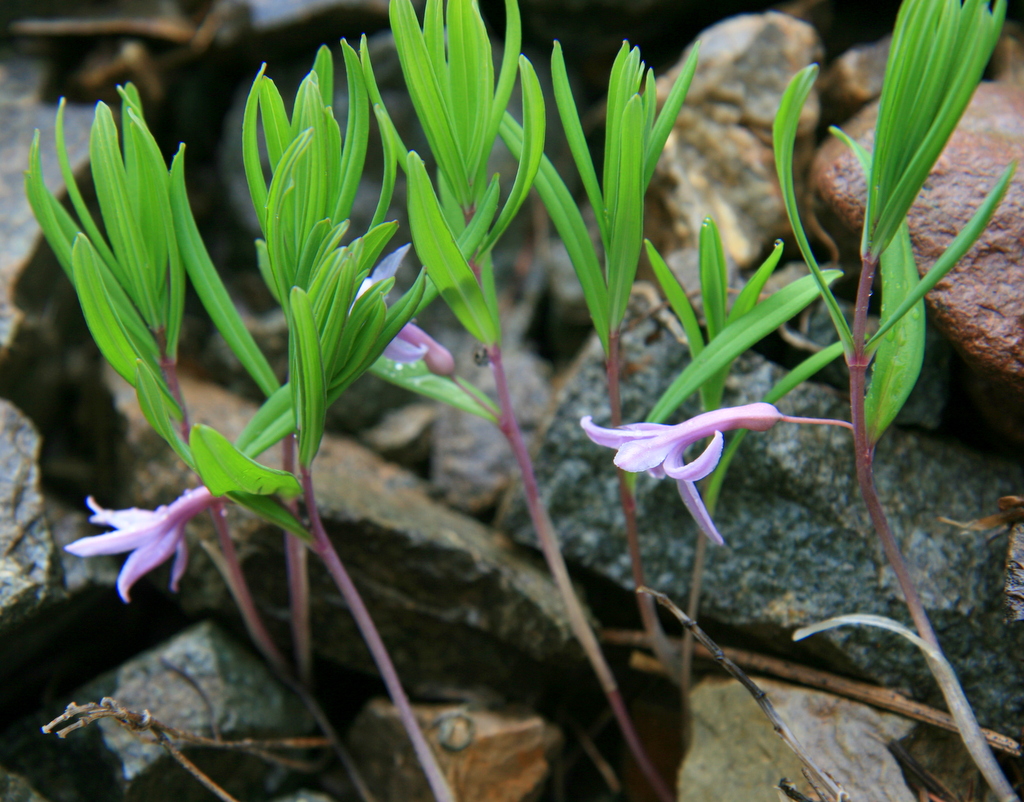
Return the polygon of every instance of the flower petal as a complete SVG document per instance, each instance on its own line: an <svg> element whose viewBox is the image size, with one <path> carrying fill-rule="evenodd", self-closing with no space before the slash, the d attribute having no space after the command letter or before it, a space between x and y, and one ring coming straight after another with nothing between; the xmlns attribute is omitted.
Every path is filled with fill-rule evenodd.
<svg viewBox="0 0 1024 802"><path fill-rule="evenodd" d="M721 432L715 432L711 442L701 455L688 463L683 463L682 458L684 449L675 450L669 454L662 466L664 474L674 479L694 482L702 479L714 471L721 457L724 445L724 437Z"/></svg>
<svg viewBox="0 0 1024 802"><path fill-rule="evenodd" d="M81 538L65 546L66 551L77 556L84 557L103 555L118 554L137 549L161 535L166 529L168 525L165 516L157 516L158 520L154 521L151 525L133 529L116 530L100 535Z"/></svg>
<svg viewBox="0 0 1024 802"><path fill-rule="evenodd" d="M411 247L411 243L399 248L379 261L368 277L364 279L356 293L356 298L360 297L375 284L394 276Z"/></svg>
<svg viewBox="0 0 1024 802"><path fill-rule="evenodd" d="M176 550L180 541L180 529L176 527L160 538L152 541L136 549L126 560L119 574L117 582L117 590L122 599L127 604L130 600L130 590L137 580L166 561Z"/></svg>
<svg viewBox="0 0 1024 802"><path fill-rule="evenodd" d="M592 417L588 415L581 419L580 424L589 438L596 444L607 447L619 449L623 444L641 438L651 438L670 427L661 424L641 423L631 424L617 428L605 428L593 424Z"/></svg>
<svg viewBox="0 0 1024 802"><path fill-rule="evenodd" d="M187 567L188 561L188 553L187 544L183 534L183 528L184 524L182 524L175 553L175 559L172 568L170 584L170 589L175 592L178 591L180 581Z"/></svg>
<svg viewBox="0 0 1024 802"><path fill-rule="evenodd" d="M386 358L399 363L408 363L417 361L423 358L427 351L426 345L415 345L402 339L400 334L386 346L382 354Z"/></svg>
<svg viewBox="0 0 1024 802"><path fill-rule="evenodd" d="M679 480L677 484L680 496L701 530L713 542L718 545L724 545L724 540L715 526L704 504L694 483L686 480Z"/></svg>

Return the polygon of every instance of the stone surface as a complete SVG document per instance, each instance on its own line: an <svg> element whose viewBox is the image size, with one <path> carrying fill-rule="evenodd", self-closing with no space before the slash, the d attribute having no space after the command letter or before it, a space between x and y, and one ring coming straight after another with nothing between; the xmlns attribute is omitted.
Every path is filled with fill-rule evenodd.
<svg viewBox="0 0 1024 802"><path fill-rule="evenodd" d="M958 350L972 370L1010 389L1018 400L1024 399L1024 331L1020 323L1024 310L1024 267L1019 256L1024 234L1024 176L1017 175L988 227L966 257L926 296L933 322ZM937 163L908 217L919 272L925 273L970 218L1009 161L1024 158L1024 88L982 83ZM815 159L813 179L817 191L832 211L850 228L859 231L863 219L864 179L850 152L837 141L826 142ZM870 147L878 107L872 104L845 127L847 133Z"/></svg>
<svg viewBox="0 0 1024 802"><path fill-rule="evenodd" d="M800 761L776 733L748 691L733 679L708 678L696 688L690 700L693 719L693 745L679 770L678 787L680 802L709 799L767 801L776 799L773 788L783 777L795 782L806 794L811 792L802 776ZM913 802L914 797L904 782L900 767L884 745L888 740L904 738L914 726L911 721L832 695L766 679L755 679L817 767L831 774L853 798L862 802Z"/></svg>
<svg viewBox="0 0 1024 802"><path fill-rule="evenodd" d="M45 798L36 792L25 779L0 767L0 802L48 802Z"/></svg>
<svg viewBox="0 0 1024 802"><path fill-rule="evenodd" d="M863 611L908 620L897 586L858 494L849 434L840 428L781 424L766 432L749 434L739 450L724 485L715 520L728 545L708 551L701 616L777 649L808 649L838 670L866 676L937 702L936 688L917 650L887 634L846 627L797 647L787 644L794 628L838 614ZM1018 465L933 436L893 428L878 443L875 476L881 499L940 639L984 725L1015 732L1024 709L1019 663L1024 656L1024 629L1004 625L1001 595L1005 545L966 535L936 519L971 520L991 511L1000 496L1018 492L1024 478ZM604 369L599 344L593 341L561 392L556 412L536 459L538 481L567 556L632 589L612 451L592 444L579 427L579 418L590 413L599 425L609 425ZM649 584L677 599L687 598L697 530L672 483L641 476L637 485L641 544ZM688 360L682 347L650 318L625 326L623 416L625 421L640 421ZM759 401L783 372L754 354L740 358L726 385L725 405ZM846 419L850 411L834 390L806 383L778 404L785 414ZM503 524L517 541L535 543L525 510L517 498ZM697 413L696 401L689 401L675 420Z"/></svg>
<svg viewBox="0 0 1024 802"><path fill-rule="evenodd" d="M60 194L63 184L54 150L55 104L42 101L46 69L41 62L0 51L0 241L4 244L0 254L0 355L12 345L22 315L15 305L15 288L23 270L40 242L41 234L25 195L23 173L27 169L29 149L36 129L40 130L40 147L45 183L56 194ZM88 156L88 136L92 115L92 109L78 104L68 104L65 111L65 135L72 167L77 170L86 164Z"/></svg>
<svg viewBox="0 0 1024 802"><path fill-rule="evenodd" d="M500 534L429 499L423 481L348 440L326 436L314 467L317 495L326 528L360 590L405 681L414 687L419 682L472 685L489 684L515 696L535 688L548 676L544 665L582 666L582 656L573 640L554 586L538 560ZM118 506L152 507L176 497L191 478L143 420L130 387L117 383L117 406L126 418L131 482ZM287 596L281 533L241 511L231 509L233 532L247 575L271 629L287 644ZM324 570L311 559L312 627L317 653L339 663L372 671L372 663L338 592ZM181 384L193 421L211 424L231 439L236 436L253 411L253 407L219 388L186 379ZM182 582L181 602L190 615L210 611L234 617L233 605L220 578L202 549L192 548L190 566ZM201 541L215 539L205 516L195 519L189 528ZM154 581L166 586L165 568ZM279 448L264 456L273 465Z"/></svg>
<svg viewBox="0 0 1024 802"><path fill-rule="evenodd" d="M674 250L696 247L702 220L713 216L721 233L725 251L741 268L750 267L774 238L789 231L775 172L770 130L782 94L795 72L822 57L821 45L812 26L785 14L769 12L729 18L701 33L700 62L686 99L656 170L649 199L648 233L665 258ZM805 107L798 130L797 165L809 155L818 115L817 95L812 93ZM684 60L658 81L659 96L664 98Z"/></svg>
<svg viewBox="0 0 1024 802"><path fill-rule="evenodd" d="M551 768L550 761L561 746L561 735L557 728L528 711L477 709L469 705L417 705L415 713L457 798L479 802L529 802L538 798ZM391 701L379 698L370 701L352 724L349 733L350 749L372 791L383 802L429 802L433 798Z"/></svg>
<svg viewBox="0 0 1024 802"><path fill-rule="evenodd" d="M29 420L8 402L0 399L0 638L52 603L62 598L60 561L44 516L44 503L39 484L40 478L37 462L40 445L39 436Z"/></svg>
<svg viewBox="0 0 1024 802"><path fill-rule="evenodd" d="M891 35L875 42L854 46L835 59L828 67L820 81L820 89L823 119L831 123L842 125L866 104L880 96L891 42Z"/></svg>
<svg viewBox="0 0 1024 802"><path fill-rule="evenodd" d="M217 731L224 739L285 737L308 733L313 723L300 702L275 679L265 664L208 621L193 626L76 691L72 698L79 703L96 702L107 695L134 712L146 710L164 724L207 737L216 737ZM42 715L14 726L0 743L0 759L24 774L54 802L173 799L179 802L206 800L210 794L156 744L144 742L111 719L104 719L70 735L64 740L42 734L37 728L52 716ZM263 792L271 770L263 760L234 751L189 749L185 753L228 792L250 799ZM63 703L47 713L63 712Z"/></svg>

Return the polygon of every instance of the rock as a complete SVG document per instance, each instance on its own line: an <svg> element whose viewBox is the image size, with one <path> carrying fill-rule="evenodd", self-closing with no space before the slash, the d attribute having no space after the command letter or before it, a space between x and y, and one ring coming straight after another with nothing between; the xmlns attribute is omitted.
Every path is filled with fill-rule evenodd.
<svg viewBox="0 0 1024 802"><path fill-rule="evenodd" d="M812 26L776 11L730 18L702 32L700 60L693 82L658 165L652 185L651 216L647 230L663 256L685 247L696 247L701 222L710 215L718 224L726 253L742 268L751 266L773 239L789 231L774 166L771 141L772 124L782 94L794 73L822 56L822 47ZM817 96L813 93L803 111L798 132L797 163L809 152L818 118ZM659 97L665 97L683 61L658 81Z"/></svg>
<svg viewBox="0 0 1024 802"><path fill-rule="evenodd" d="M780 424L767 432L750 434L739 450L724 485L715 520L728 546L708 549L701 617L769 644L773 650L790 649L788 634L798 626L848 612L876 613L908 621L896 582L858 494L849 433L838 428ZM1019 492L1024 477L1018 465L924 433L891 429L878 444L875 474L881 501L939 637L984 725L1014 732L1024 707L1018 669L1024 654L1024 629L1004 625L1001 594L1004 547L937 522L939 516L968 521L995 509L998 497ZM593 340L559 395L557 409L535 461L538 480L567 557L632 589L612 452L592 444L579 427L580 417L590 413L599 425L609 425L604 368L599 343ZM679 600L687 598L697 530L672 483L641 476L638 483L639 528L648 584ZM938 702L936 687L916 649L886 634L847 627L802 645L838 670L872 678ZM624 329L623 419L638 422L688 361L681 346L643 314L642 306ZM783 371L753 354L741 357L726 385L725 405L758 401L781 376ZM832 389L805 383L778 404L785 414L846 419L849 409ZM523 504L516 498L502 525L517 541L535 542ZM695 399L685 403L676 420L699 412Z"/></svg>
<svg viewBox="0 0 1024 802"><path fill-rule="evenodd" d="M313 722L299 701L274 678L267 666L209 622L192 626L155 649L142 654L76 691L73 697L78 703L97 702L108 695L124 707L140 713L145 710L162 723L201 736L227 739L288 737L309 733ZM0 759L23 773L54 802L173 799L179 802L206 800L210 794L156 744L144 742L111 719L103 719L61 740L38 730L48 717L38 716L15 726L1 742ZM233 750L186 748L185 753L207 774L232 794L250 799L262 791L272 769L262 759Z"/></svg>
<svg viewBox="0 0 1024 802"><path fill-rule="evenodd" d="M377 425L359 435L362 442L390 461L406 466L413 466L423 462L429 458L432 427L438 416L440 408L438 404L424 403L413 403L387 413Z"/></svg>
<svg viewBox="0 0 1024 802"><path fill-rule="evenodd" d="M416 705L414 711L457 798L479 802L528 802L538 798L549 773L552 759L561 746L561 735L557 728L537 715L524 711L475 709L470 705ZM394 707L387 699L370 700L357 717L349 732L350 749L372 791L383 802L428 802L433 799Z"/></svg>
<svg viewBox="0 0 1024 802"><path fill-rule="evenodd" d="M435 427L431 477L432 482L443 490L445 499L452 507L477 515L495 506L500 495L517 480L518 470L514 457L505 438L493 423L449 407L442 407ZM517 418L528 443L547 410L551 394L547 364L526 350L504 349L503 362ZM470 366L462 364L459 371L460 375L495 398L494 383L490 368L486 366Z"/></svg>
<svg viewBox="0 0 1024 802"><path fill-rule="evenodd" d="M41 610L62 598L60 561L43 513L44 503L39 485L40 477L37 462L40 445L39 437L30 421L8 402L0 399L0 640Z"/></svg>
<svg viewBox="0 0 1024 802"><path fill-rule="evenodd" d="M558 594L540 562L498 533L429 499L422 481L345 438L325 437L315 467L317 496L325 526L367 604L404 680L412 686L421 681L470 686L486 682L515 697L543 683L553 665L583 667L583 658L571 634ZM131 485L119 504L152 507L176 497L192 479L143 420L131 389L117 382L117 406L127 421ZM240 510L231 509L232 528L245 569L267 622L282 644L287 643L287 596L281 533ZM315 559L310 561L314 647L323 658L370 671L373 664L334 585ZM183 378L182 385L193 422L208 422L230 439L237 435L255 408L217 387ZM220 577L201 549L192 549L190 566L182 582L181 602L190 615L210 612L233 617L237 615ZM212 527L203 516L192 521L191 529L201 540L214 541ZM273 465L279 449L264 456ZM165 586L163 573L156 581Z"/></svg>
<svg viewBox="0 0 1024 802"><path fill-rule="evenodd" d="M796 782L805 793L811 793L801 775L801 763L781 739L748 691L733 679L708 678L698 685L690 699L693 722L693 745L680 768L678 784L680 802L709 799L736 800L771 800L781 777ZM914 797L904 782L900 767L885 746L888 741L906 736L914 726L912 722L836 696L758 677L755 682L766 692L775 709L819 768L831 774L853 798L865 802L913 802Z"/></svg>
<svg viewBox="0 0 1024 802"><path fill-rule="evenodd" d="M880 96L891 43L891 35L876 42L854 46L835 59L828 67L820 81L820 89L823 120L841 125L866 104Z"/></svg>
<svg viewBox="0 0 1024 802"><path fill-rule="evenodd" d="M63 183L54 149L56 104L42 101L46 78L44 64L40 61L3 52L0 56L0 239L4 244L0 257L0 355L13 344L22 314L15 304L15 289L23 271L39 244L42 234L25 196L23 172L27 169L29 149L36 129L40 131L40 145L45 183L56 194L61 194ZM88 137L92 114L91 108L78 104L68 104L65 111L65 130L69 159L74 170L80 170L88 160Z"/></svg>
<svg viewBox="0 0 1024 802"><path fill-rule="evenodd" d="M1017 524L1011 529L1009 546L1006 561L1006 576L1004 590L1006 618L1007 622L1017 622L1024 621L1024 524Z"/></svg>
<svg viewBox="0 0 1024 802"><path fill-rule="evenodd" d="M25 779L0 767L0 799L4 802L48 802L45 798L36 792Z"/></svg>
<svg viewBox="0 0 1024 802"><path fill-rule="evenodd" d="M963 357L972 370L1012 391L1018 400L1024 399L1024 344L1018 323L1024 313L1024 267L1018 257L1024 233L1024 176L1016 176L990 224L973 248L926 297L933 322ZM923 276L954 237L963 228L1010 160L1024 158L1024 89L985 82L979 88L908 216L917 264ZM864 179L853 157L839 141L830 141L822 147L815 160L812 180L820 196L841 221L858 232L863 221ZM848 134L870 147L878 105L871 105L845 127Z"/></svg>

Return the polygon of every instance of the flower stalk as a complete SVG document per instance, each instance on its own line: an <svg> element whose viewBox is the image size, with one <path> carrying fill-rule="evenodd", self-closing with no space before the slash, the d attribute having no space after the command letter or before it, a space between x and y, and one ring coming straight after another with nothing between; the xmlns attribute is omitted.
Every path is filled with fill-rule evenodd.
<svg viewBox="0 0 1024 802"><path fill-rule="evenodd" d="M674 796L654 766L646 752L633 724L617 682L602 652L596 636L589 623L577 596L560 550L553 525L540 497L532 462L514 411L503 365L500 345L494 344L486 347L498 394L500 414L498 425L510 445L521 473L527 506L541 549L565 606L571 628L587 657L607 698L625 740L639 767L662 802L672 802Z"/></svg>

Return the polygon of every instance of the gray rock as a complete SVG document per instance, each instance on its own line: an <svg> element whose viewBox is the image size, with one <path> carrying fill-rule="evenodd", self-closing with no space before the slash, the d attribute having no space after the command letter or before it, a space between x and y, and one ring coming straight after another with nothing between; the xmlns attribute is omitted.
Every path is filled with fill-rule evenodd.
<svg viewBox="0 0 1024 802"><path fill-rule="evenodd" d="M44 504L39 485L40 477L37 462L40 445L39 437L30 421L8 402L0 399L0 640L32 616L62 597L60 561L43 513Z"/></svg>
<svg viewBox="0 0 1024 802"><path fill-rule="evenodd" d="M406 683L490 684L513 696L537 689L553 666L581 666L582 658L563 615L561 602L545 569L528 551L514 545L498 533L429 499L423 481L348 440L327 436L314 466L319 509L331 538L359 588ZM144 422L130 387L116 383L117 406L127 421L128 463L133 481L120 504L150 507L170 501L193 480ZM281 644L287 643L287 596L281 533L239 510L231 509L232 531L257 601ZM323 658L370 671L373 665L338 592L324 570L311 559L313 646ZM255 408L219 388L185 379L181 384L193 421L209 423L230 438L237 436ZM181 603L191 615L212 611L233 618L237 613L220 577L202 549L195 548L182 584ZM216 539L205 515L190 523L190 531L202 541ZM273 465L279 448L264 456ZM163 573L155 581L166 584Z"/></svg>
<svg viewBox="0 0 1024 802"><path fill-rule="evenodd" d="M845 52L832 62L822 77L820 88L823 118L830 123L841 124L866 104L880 96L891 43L891 36L887 36L876 42L856 45Z"/></svg>
<svg viewBox="0 0 1024 802"><path fill-rule="evenodd" d="M778 649L787 649L788 634L798 626L843 613L866 612L908 620L896 583L858 494L849 434L840 428L780 424L769 431L748 436L733 462L714 518L728 545L709 549L702 600L703 619L727 624ZM1024 630L1003 624L1001 592L1004 544L965 534L936 520L939 516L968 521L994 509L997 497L1018 492L1022 479L1020 466L929 435L895 429L883 436L876 453L876 481L883 504L940 639L984 725L1013 732L1024 709L1019 665L1024 653ZM609 425L604 369L599 344L594 340L560 394L558 407L535 461L539 483L568 557L632 589L612 452L590 443L579 426L579 418L590 413L599 425ZM648 584L678 599L686 599L697 532L672 483L641 476L638 483L640 532ZM870 677L936 702L939 696L916 649L879 632L849 628L816 638L804 647L837 669ZM624 421L641 421L667 385L688 362L683 349L649 318L626 328L624 361L630 368L623 389ZM726 387L726 405L758 401L783 373L755 354L740 358ZM806 383L778 404L786 415L848 418L848 408L834 390ZM519 542L535 543L524 507L517 499L503 525ZM696 401L690 400L675 419L698 413Z"/></svg>
<svg viewBox="0 0 1024 802"><path fill-rule="evenodd" d="M708 678L695 689L690 702L693 719L693 745L680 768L678 784L680 802L713 798L725 800L774 800L773 788L783 777L796 782L806 794L811 792L802 778L800 761L778 736L747 690L733 679ZM761 678L756 683L764 690L779 715L818 767L832 775L853 798L862 802L911 802L914 798L904 782L900 767L884 745L890 740L902 738L914 727L911 721L829 694Z"/></svg>
<svg viewBox="0 0 1024 802"><path fill-rule="evenodd" d="M146 709L163 724L205 737L242 738L276 738L309 733L313 722L299 701L274 678L267 666L211 623L200 623L184 631L158 647L135 658L77 690L72 698L82 704L110 696L125 708L140 713ZM208 800L210 794L159 747L134 735L110 718L103 719L62 739L38 731L45 717L33 718L9 730L0 747L4 762L22 772L54 802L173 799L179 802ZM207 774L231 793L251 799L262 793L271 768L261 759L237 751L188 748L185 753Z"/></svg>
<svg viewBox="0 0 1024 802"><path fill-rule="evenodd" d="M0 349L8 349L12 344L23 313L15 306L14 289L41 239L41 230L34 217L25 194L23 173L27 169L29 150L35 131L39 130L44 180L54 194L60 194L63 184L54 149L56 105L42 100L46 77L43 62L0 51L0 239L4 244L0 257ZM88 159L88 136L92 115L92 109L79 104L68 104L65 111L66 141L73 170L81 169Z"/></svg>
<svg viewBox="0 0 1024 802"><path fill-rule="evenodd" d="M0 767L0 802L48 802L45 798L36 792L25 779Z"/></svg>
<svg viewBox="0 0 1024 802"><path fill-rule="evenodd" d="M773 239L789 231L775 172L771 142L771 127L781 96L794 73L822 56L822 47L812 26L778 11L732 17L700 33L700 61L686 100L667 143L652 182L652 201L661 207L659 230L649 233L663 255L687 247L696 247L701 222L710 215L718 223L725 251L741 268L751 266ZM818 116L817 95L812 93L803 111L798 132L797 164L809 157ZM659 95L667 93L684 60L658 81Z"/></svg>

